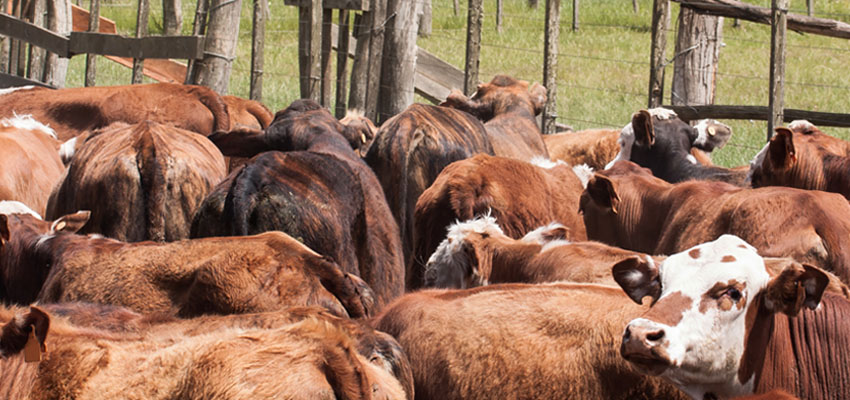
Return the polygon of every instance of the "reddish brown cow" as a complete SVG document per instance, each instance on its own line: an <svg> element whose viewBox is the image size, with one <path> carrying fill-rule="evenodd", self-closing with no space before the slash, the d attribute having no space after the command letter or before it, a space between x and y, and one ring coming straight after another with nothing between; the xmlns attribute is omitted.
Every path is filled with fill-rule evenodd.
<svg viewBox="0 0 850 400"><path fill-rule="evenodd" d="M33 301L50 302L85 301L125 306L141 312L162 312L186 317L210 313L243 313L275 310L294 305L320 305L339 315L366 316L374 301L371 291L359 278L342 272L338 266L287 235L279 232L270 232L255 236L199 239L160 244L153 242L127 243L105 238L72 234L86 223L88 212L79 212L49 223L25 214L0 215L0 277L0 297L3 301L27 304Z"/></svg>
<svg viewBox="0 0 850 400"><path fill-rule="evenodd" d="M139 333L122 333L75 326L34 306L28 311L3 308L0 312L0 321L3 325L0 340L0 370L3 374L0 392L8 398L46 399L50 398L173 399L211 399L326 398L349 399L406 399L405 392L396 378L358 353L356 340L344 329L325 319L311 317L276 328L249 328L215 323L217 318L210 318L215 327L192 330L181 329L185 325L196 325L195 321L158 325ZM25 347L32 347L42 360L36 363L25 362Z"/></svg>
<svg viewBox="0 0 850 400"><path fill-rule="evenodd" d="M0 120L0 156L3 172L0 176L0 200L9 200L20 201L41 215L45 214L48 197L64 172L64 167L57 151L58 143L53 130L27 116L19 116Z"/></svg>
<svg viewBox="0 0 850 400"><path fill-rule="evenodd" d="M265 105L260 102L230 95L222 96L223 100L227 106L230 119L230 125L231 129L243 128L264 129L270 125L273 119L274 115Z"/></svg>
<svg viewBox="0 0 850 400"><path fill-rule="evenodd" d="M364 115L362 111L356 110L348 110L343 118L338 121L347 128L347 130L359 135L360 142L358 146L353 146L357 154L362 157L365 157L371 146L377 134L378 129L373 122Z"/></svg>
<svg viewBox="0 0 850 400"><path fill-rule="evenodd" d="M202 86L165 83L154 84L73 88L55 90L38 87L18 90L0 95L0 117L29 114L36 120L49 126L56 131L58 139L64 142L87 131L105 127L114 122L137 123L149 120L169 124L207 136L215 131L230 129L230 117L224 100L213 90Z"/></svg>
<svg viewBox="0 0 850 400"><path fill-rule="evenodd" d="M680 399L687 398L672 386L657 378L644 376L632 370L619 355L615 344L626 322L647 309L633 304L613 287L597 285L560 283L535 285L517 284L494 285L464 290L425 290L405 295L386 308L374 321L374 327L395 336L408 355L413 373L417 399L495 399L508 398L541 399Z"/></svg>
<svg viewBox="0 0 850 400"><path fill-rule="evenodd" d="M98 233L124 241L140 241L144 240L171 241L188 238L193 216L207 195L226 175L226 168L222 154L209 140L198 134L170 126L148 121L133 125L117 123L91 133L80 141L80 149L74 156L62 182L51 196L46 217L52 219L81 209L92 210L92 217L84 232Z"/></svg>
<svg viewBox="0 0 850 400"><path fill-rule="evenodd" d="M430 186L445 167L455 161L465 159L480 153L493 155L493 148L482 123L467 113L447 107L414 104L384 123L364 159L373 170L381 184L389 206L399 227L402 241L405 264L408 268L412 267L414 210L420 195Z"/></svg>
<svg viewBox="0 0 850 400"><path fill-rule="evenodd" d="M411 290L422 286L425 263L445 236L446 228L455 220L463 221L490 212L507 236L517 238L540 226L554 221L562 224L569 229L568 239L573 240L585 240L586 236L581 218L577 213L579 197L583 188L582 182L570 166L562 163L540 162L544 167L517 160L480 154L468 159L452 163L443 170L432 185L422 194L417 202L414 217L414 236L413 263L407 271L408 275L407 288Z"/></svg>
<svg viewBox="0 0 850 400"><path fill-rule="evenodd" d="M787 128L777 128L774 136L752 162L748 178L753 187L775 186L786 186L812 190L819 190L839 193L850 200L850 155L843 147L850 145L843 140L826 135L806 121L795 121Z"/></svg>
<svg viewBox="0 0 850 400"><path fill-rule="evenodd" d="M817 265L836 274L845 282L850 282L850 246L846 243L850 233L850 204L838 194L781 187L746 189L719 182L693 181L671 184L652 176L649 171L630 162L618 162L613 168L596 173L581 196L581 205L589 239L651 254L671 254L716 238L725 233L734 234L751 243L765 256L788 257Z"/></svg>
<svg viewBox="0 0 850 400"><path fill-rule="evenodd" d="M806 399L843 399L850 391L850 305L847 298L824 292L829 280L817 267L793 265L774 277L769 275L756 249L734 235L723 235L715 241L699 245L669 257L659 266L639 258L631 258L614 265L612 273L629 297L639 303L646 296L651 297L652 307L640 317L626 324L621 345L621 355L642 372L667 379L696 399L717 399L781 389Z"/></svg>
<svg viewBox="0 0 850 400"><path fill-rule="evenodd" d="M441 105L465 111L480 119L484 124L489 139L493 147L495 155L528 161L536 157L550 158L535 116L541 112L546 102L546 88L536 83L530 87L528 82L503 75L496 75L491 82L479 84L476 93L469 99L457 90L452 91Z"/></svg>

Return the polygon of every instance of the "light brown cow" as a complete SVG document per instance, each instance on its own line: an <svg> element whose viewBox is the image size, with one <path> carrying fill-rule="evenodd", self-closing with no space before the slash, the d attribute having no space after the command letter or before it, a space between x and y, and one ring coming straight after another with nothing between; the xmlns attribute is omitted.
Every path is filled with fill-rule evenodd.
<svg viewBox="0 0 850 400"><path fill-rule="evenodd" d="M536 83L530 87L528 82L503 75L496 75L491 82L478 85L476 93L469 99L458 90L452 91L441 105L465 111L480 119L484 124L489 139L493 147L495 155L528 161L536 157L550 158L535 116L541 112L546 102L546 88Z"/></svg>
<svg viewBox="0 0 850 400"><path fill-rule="evenodd" d="M227 175L224 158L214 144L200 134L149 121L133 125L118 123L90 133L78 140L79 149L74 155L63 180L50 197L45 217L52 219L82 209L92 211L92 218L83 232L98 233L124 241L140 241L144 240L171 241L188 238L193 216L207 195Z"/></svg>
<svg viewBox="0 0 850 400"><path fill-rule="evenodd" d="M657 378L642 376L631 369L619 355L616 343L624 325L647 309L632 303L614 287L588 284L501 284L463 290L425 290L406 294L384 310L374 321L374 327L395 336L408 355L413 373L417 399L494 399L511 398L534 399L682 399L687 398L672 386Z"/></svg>
<svg viewBox="0 0 850 400"><path fill-rule="evenodd" d="M230 119L225 101L213 90L202 86L165 83L154 84L73 88L55 90L37 87L17 90L0 94L0 117L29 114L36 120L49 126L56 131L58 140L64 142L87 131L105 127L115 122L138 123L149 120L192 131L206 136L216 131L226 131L230 129Z"/></svg>
<svg viewBox="0 0 850 400"><path fill-rule="evenodd" d="M230 125L231 129L247 128L256 129L265 129L270 125L273 119L274 115L265 105L260 102L230 95L222 96L223 100L227 106L230 119Z"/></svg>
<svg viewBox="0 0 850 400"><path fill-rule="evenodd" d="M470 220L480 214L491 213L507 236L517 239L532 230L554 221L562 224L569 229L568 240L585 240L586 236L581 218L577 213L579 197L583 189L582 181L571 166L540 159L537 165L513 159L480 154L468 159L454 162L445 168L430 187L423 192L416 204L414 215L414 236L413 263L408 271L407 290L421 288L425 263L445 236L446 228L454 221Z"/></svg>
<svg viewBox="0 0 850 400"><path fill-rule="evenodd" d="M34 305L29 311L3 308L0 312L0 321L3 325L0 341L0 369L3 375L0 391L10 398L46 399L50 398L171 399L257 399L280 398L404 399L406 394L396 378L358 353L356 340L347 331L324 319L309 318L274 329L252 328L219 324L212 329L180 330L181 324L166 324L138 333L122 333L75 326L60 318L54 318ZM28 363L22 354L29 339L41 362Z"/></svg>
<svg viewBox="0 0 850 400"><path fill-rule="evenodd" d="M161 244L153 242L127 243L105 238L72 234L86 223L89 212L79 212L48 223L27 214L0 215L0 271L2 275L0 293L3 301L24 304L37 300L44 302L85 301L125 306L141 312L160 312L187 317L210 313L238 313L270 311L293 305L320 305L339 315L358 317L367 315L374 302L371 290L357 277L342 272L339 267L286 234L270 232L254 236L198 239Z"/></svg>
<svg viewBox="0 0 850 400"><path fill-rule="evenodd" d="M736 236L724 235L714 241L696 246L669 257L659 266L640 258L629 258L613 266L613 274L630 298L639 303L645 297L650 296L653 306L640 317L626 324L621 345L621 355L642 372L668 379L696 399L715 399L782 389L806 399L843 399L850 391L850 305L847 298L824 292L828 282L827 276L813 266L791 266L775 277L769 275L757 250Z"/></svg>
<svg viewBox="0 0 850 400"><path fill-rule="evenodd" d="M828 191L842 194L846 198L850 199L850 155L845 147L850 147L850 143L825 134L806 121L794 121L786 128L777 128L776 132L769 142L754 159L751 165L748 179L754 188L773 185L794 187L804 189Z"/></svg>
<svg viewBox="0 0 850 400"><path fill-rule="evenodd" d="M652 176L649 171L630 162L619 162L611 169L597 173L590 181L580 200L589 239L621 247L651 254L672 254L716 238L725 233L737 235L759 249L762 255L774 257L789 257L821 267L838 275L845 283L850 282L850 245L846 242L850 235L850 204L839 194L782 187L745 189L721 182L695 181L671 184Z"/></svg>
<svg viewBox="0 0 850 400"><path fill-rule="evenodd" d="M28 116L18 116L0 120L0 158L3 172L0 176L0 200L9 200L20 201L41 215L45 213L48 198L54 187L61 178L64 171L64 166L57 152L58 144L53 130Z"/></svg>

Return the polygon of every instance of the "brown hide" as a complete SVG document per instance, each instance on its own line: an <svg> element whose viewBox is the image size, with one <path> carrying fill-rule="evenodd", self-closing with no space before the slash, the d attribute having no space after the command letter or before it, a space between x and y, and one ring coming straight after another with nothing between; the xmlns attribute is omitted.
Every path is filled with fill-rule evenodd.
<svg viewBox="0 0 850 400"><path fill-rule="evenodd" d="M517 238L538 227L553 222L561 223L569 229L568 240L586 240L584 225L578 213L578 199L583 189L581 182L569 166L561 164L547 170L526 162L481 154L465 160L455 162L446 167L431 186L422 194L417 202L414 217L414 255L412 272L407 280L409 290L421 287L424 264L445 236L446 228L451 222L472 219L477 215L490 212L507 236Z"/></svg>
<svg viewBox="0 0 850 400"><path fill-rule="evenodd" d="M375 327L396 337L410 359L418 399L485 399L508 398L553 399L682 399L688 398L672 386L656 378L644 376L633 371L619 355L617 346L625 323L639 315L646 308L634 304L617 288L594 285L564 284L536 285L506 284L466 290L428 290L407 294L393 303L374 320Z"/></svg>
<svg viewBox="0 0 850 400"><path fill-rule="evenodd" d="M115 124L89 134L74 156L61 183L50 197L46 218L51 219L82 209L92 211L92 217L83 232L98 233L124 241L140 241L144 240L171 241L188 238L193 216L207 194L226 174L223 156L211 142L199 134L149 121L135 125Z"/></svg>
<svg viewBox="0 0 850 400"><path fill-rule="evenodd" d="M821 267L838 275L845 283L850 281L850 250L846 241L850 234L850 205L838 194L781 187L746 189L719 182L694 181L670 184L652 176L648 171L630 162L618 162L613 168L596 174L581 197L581 204L589 238L625 248L652 254L672 254L714 239L725 233L737 235L758 249L762 256L789 257ZM616 214L607 202L614 198L618 199Z"/></svg>
<svg viewBox="0 0 850 400"><path fill-rule="evenodd" d="M45 133L37 130L22 130L0 125L0 158L3 172L0 176L0 200L14 200L22 202L41 215L45 214L48 198L55 185L59 182L64 172L64 167L57 151L58 145L57 141Z"/></svg>
<svg viewBox="0 0 850 400"><path fill-rule="evenodd" d="M586 164L595 170L603 170L607 163L614 159L620 150L618 142L620 130L591 129L574 132L567 132L542 136L552 160L561 160L570 165Z"/></svg>
<svg viewBox="0 0 850 400"><path fill-rule="evenodd" d="M311 317L275 328L232 326L214 323L213 327L194 331L182 329L183 322L159 325L138 333L121 333L74 326L60 318L53 318L34 307L27 313L20 311L21 317L13 320L15 310L1 310L0 319L5 326L1 340L5 343L22 336L9 327L25 332L32 326L51 321L45 342L47 350L40 363L24 363L22 355L12 352L0 362L4 376L0 390L12 397L37 399L60 398L167 399L178 398L255 399L279 398L404 399L406 395L398 381L383 369L371 363L356 351L357 342L347 332L326 319ZM195 321L185 321L186 325L195 325Z"/></svg>
<svg viewBox="0 0 850 400"><path fill-rule="evenodd" d="M370 289L359 278L342 272L339 267L287 235L279 232L269 232L256 236L195 239L163 244L152 242L128 243L61 232L51 233L47 228L50 224L28 215L14 214L9 216L0 215L0 224L9 234L9 240L3 244L0 268L3 274L4 300L24 304L37 300L44 302L85 301L125 306L140 312L159 312L187 317L210 313L222 314L270 311L293 305L320 305L339 315L364 316L370 312L374 299Z"/></svg>
<svg viewBox="0 0 850 400"><path fill-rule="evenodd" d="M812 126L810 130L779 128L769 142L766 155L760 164L752 166L750 180L753 187L774 186L784 186L841 193L845 198L850 199L850 157L844 147L850 144L840 139L826 135Z"/></svg>
<svg viewBox="0 0 850 400"><path fill-rule="evenodd" d="M230 119L230 129L244 128L263 129L267 128L271 123L273 119L273 114L265 105L257 101L242 98L235 96L227 95L221 97L227 106Z"/></svg>
<svg viewBox="0 0 850 400"><path fill-rule="evenodd" d="M20 90L0 96L0 117L11 117L15 114L21 115L30 114L38 121L51 127L56 131L58 139L63 142L77 136L86 131L105 127L114 122L138 123L148 120L168 124L207 136L216 130L230 130L230 119L226 105L220 96L212 90L202 86L165 83L154 84L73 88L55 90L40 88Z"/></svg>
<svg viewBox="0 0 850 400"><path fill-rule="evenodd" d="M535 157L550 158L535 116L541 112L546 100L546 88L536 83L530 87L528 82L503 75L497 75L488 83L479 84L476 92L470 99L455 89L441 105L465 111L480 119L484 124L489 139L493 147L495 155L528 161Z"/></svg>

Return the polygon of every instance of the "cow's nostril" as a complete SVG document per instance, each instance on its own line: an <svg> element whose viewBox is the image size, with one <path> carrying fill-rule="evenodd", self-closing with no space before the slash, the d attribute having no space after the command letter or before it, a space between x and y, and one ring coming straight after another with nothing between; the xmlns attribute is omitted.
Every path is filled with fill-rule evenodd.
<svg viewBox="0 0 850 400"><path fill-rule="evenodd" d="M659 331L648 333L646 337L646 338L651 341L657 341L663 338L665 334L663 330L657 330Z"/></svg>
<svg viewBox="0 0 850 400"><path fill-rule="evenodd" d="M631 335L631 331L630 327L627 326L623 335L623 339L626 340L630 339Z"/></svg>

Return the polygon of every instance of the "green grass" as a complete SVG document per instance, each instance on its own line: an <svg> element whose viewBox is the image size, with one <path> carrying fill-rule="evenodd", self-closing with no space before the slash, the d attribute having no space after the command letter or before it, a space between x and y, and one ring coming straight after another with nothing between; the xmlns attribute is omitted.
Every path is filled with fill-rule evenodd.
<svg viewBox="0 0 850 400"><path fill-rule="evenodd" d="M557 81L558 121L580 129L606 127L620 128L628 122L632 113L646 106L647 98L652 0L639 0L639 10L636 14L627 0L581 1L579 31L571 30L572 2L561 0L561 21ZM850 113L850 76L846 69L850 62L850 41L806 34L789 33L788 39L785 107L820 111ZM496 32L495 21L496 0L484 0L485 9L480 74L481 80L489 80L494 74L507 74L531 81L542 81L544 6L529 10L524 0L504 0L503 32ZM767 105L770 26L741 21L737 28L727 19L724 23L715 103L731 105ZM271 3L267 28L263 100L273 110L281 109L298 97L297 10L277 0ZM418 40L420 46L456 66L462 67L465 53L466 19L465 1L461 1L461 12L456 16L450 0L433 0L433 34ZM766 121L725 121L734 128L734 135L728 146L715 152L715 162L729 166L746 164L764 143ZM230 86L230 93L248 97L251 38L251 2L243 2L238 51ZM116 21L122 33L132 34L135 24L135 6L125 0L115 0L102 4L102 14ZM850 22L850 3L845 0L815 0L815 15ZM98 85L125 84L130 82L130 70L100 58ZM67 86L82 86L84 56L73 58ZM161 7L156 1L152 4L151 31L160 32ZM193 2L184 4L184 32L189 34L194 11ZM850 129L824 127L825 132L850 140ZM669 103L673 66L666 67L665 103ZM668 33L667 57L672 56L675 44L675 31ZM792 2L792 12L805 13L805 3L800 0ZM672 3L672 21L674 29L679 4ZM749 0L753 5L770 6L770 0Z"/></svg>

